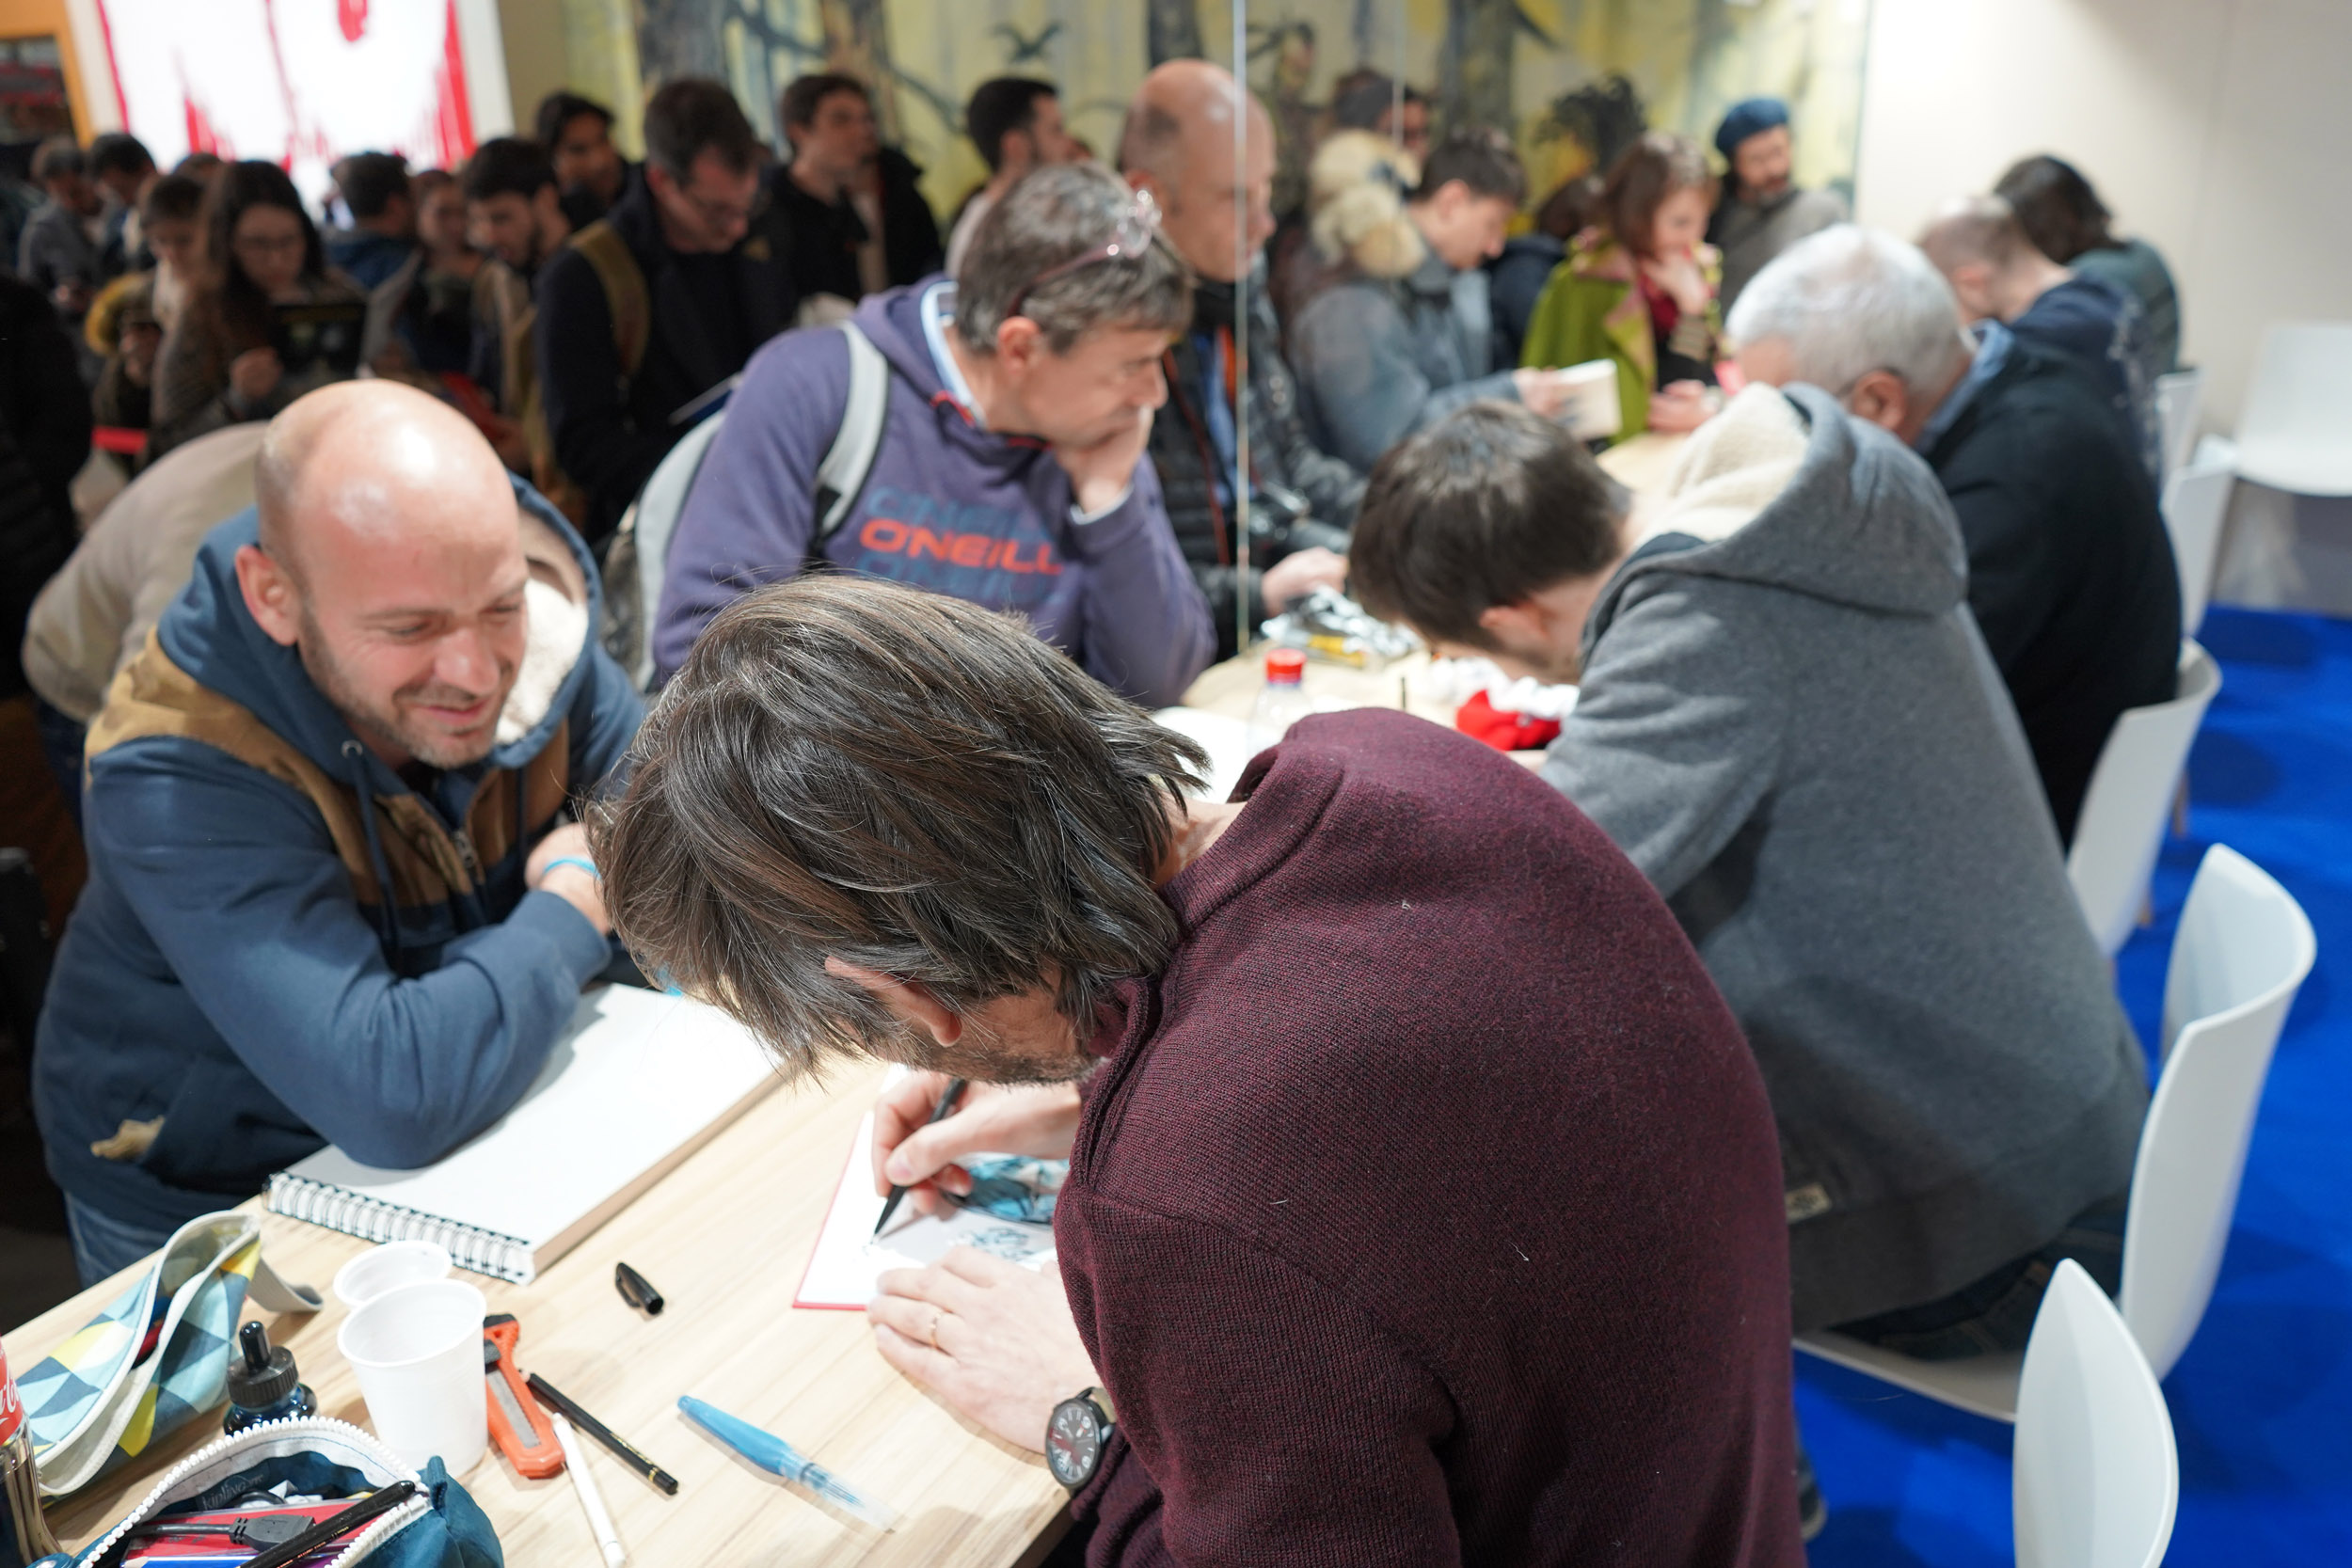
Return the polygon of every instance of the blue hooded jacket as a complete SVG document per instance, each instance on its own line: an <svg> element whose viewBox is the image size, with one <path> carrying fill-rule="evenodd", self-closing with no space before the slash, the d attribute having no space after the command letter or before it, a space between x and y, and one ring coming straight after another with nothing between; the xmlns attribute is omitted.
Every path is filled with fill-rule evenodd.
<svg viewBox="0 0 2352 1568"><path fill-rule="evenodd" d="M214 530L145 653L123 669L91 733L85 820L91 875L58 951L40 1027L34 1089L52 1174L67 1192L113 1218L164 1229L256 1193L272 1174L331 1142L359 1161L394 1169L429 1164L504 1113L532 1081L585 985L615 951L568 902L523 887L528 848L619 761L644 716L642 699L596 641L597 572L577 535L535 491L516 483L535 579L562 578L586 622L577 647L534 641L509 700L498 745L481 764L435 773L421 794L366 748L310 678L296 650L274 642L250 616L235 578L235 552L258 538L252 509Z"/></svg>

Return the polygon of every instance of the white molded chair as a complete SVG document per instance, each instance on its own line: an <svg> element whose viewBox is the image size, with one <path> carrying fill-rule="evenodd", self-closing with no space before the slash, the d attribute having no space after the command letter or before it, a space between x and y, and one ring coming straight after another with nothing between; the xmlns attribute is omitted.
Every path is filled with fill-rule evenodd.
<svg viewBox="0 0 2352 1568"><path fill-rule="evenodd" d="M2273 879L2228 847L2216 845L2201 862L2175 935L2167 979L2160 1076L2136 1154L2122 1252L2121 1309L2157 1379L2169 1372L2189 1342L2208 1305L2228 1237L2263 1085L2286 1015L2315 958L2315 938L2300 907ZM1800 1337L1797 1349L1994 1420L2017 1420L2020 1359L2014 1353L1943 1362L1918 1360L1829 1331Z"/></svg>
<svg viewBox="0 0 2352 1568"><path fill-rule="evenodd" d="M2147 891L2189 750L2206 709L2220 685L2220 673L2213 658L2194 641L2183 639L2175 697L2170 702L2127 710L2119 718L2103 749L2078 816L2066 869L2101 952L2112 958L2127 939L2145 904Z"/></svg>
<svg viewBox="0 0 2352 1568"><path fill-rule="evenodd" d="M2197 459L2172 470L2163 491L2162 513L2175 556L2181 594L2181 629L2184 637L2194 637L2201 628L2212 589L2219 543L2236 474L2233 460L2226 457L2211 462L2201 451Z"/></svg>
<svg viewBox="0 0 2352 1568"><path fill-rule="evenodd" d="M2035 1322L2020 1377L2012 1465L2012 1511L2016 1560L2021 1568L2154 1568L2162 1562L2175 1522L2179 1489L2178 1459L2172 1425L2158 1382L2122 1318L2085 1271L2069 1259L2057 1269Z"/></svg>
<svg viewBox="0 0 2352 1568"><path fill-rule="evenodd" d="M2158 376L2153 390L2161 434L2162 458L2166 479L2188 463L2201 410L2203 369L2194 367Z"/></svg>
<svg viewBox="0 0 2352 1568"><path fill-rule="evenodd" d="M2274 323L2265 332L2237 431L2240 477L2294 494L2319 497L2352 496L2352 322Z"/></svg>

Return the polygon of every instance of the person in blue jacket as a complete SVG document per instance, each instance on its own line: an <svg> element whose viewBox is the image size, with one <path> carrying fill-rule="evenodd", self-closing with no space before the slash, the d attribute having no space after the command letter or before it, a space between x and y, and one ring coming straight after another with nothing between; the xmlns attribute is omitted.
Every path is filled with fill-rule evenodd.
<svg viewBox="0 0 2352 1568"><path fill-rule="evenodd" d="M610 924L573 807L618 762L643 718L642 700L596 641L597 574L580 540L455 411L398 383L361 380L311 392L275 420L256 461L257 506L216 527L200 548L190 582L115 682L87 745L86 823L92 874L57 954L37 1037L34 1095L51 1171L66 1195L77 1265L87 1283L135 1261L188 1218L249 1197L277 1171L331 1142L361 1163L398 1169L429 1164L504 1113L531 1085L587 983L615 960Z"/></svg>

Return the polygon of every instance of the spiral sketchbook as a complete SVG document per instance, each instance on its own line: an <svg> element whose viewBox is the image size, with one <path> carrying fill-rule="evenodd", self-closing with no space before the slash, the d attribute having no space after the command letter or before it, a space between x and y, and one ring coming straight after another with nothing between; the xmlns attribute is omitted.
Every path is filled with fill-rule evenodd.
<svg viewBox="0 0 2352 1568"><path fill-rule="evenodd" d="M586 994L528 1093L497 1122L433 1165L405 1172L370 1167L329 1147L269 1179L271 1211L374 1242L419 1239L440 1243L461 1267L525 1284L779 1085L780 1080L748 1032L713 1007L635 987L613 985Z"/></svg>

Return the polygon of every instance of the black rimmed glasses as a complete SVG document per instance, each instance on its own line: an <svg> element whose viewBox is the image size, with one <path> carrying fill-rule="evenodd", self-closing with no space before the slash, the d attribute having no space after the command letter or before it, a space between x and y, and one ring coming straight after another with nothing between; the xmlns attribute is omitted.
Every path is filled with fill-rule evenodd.
<svg viewBox="0 0 2352 1568"><path fill-rule="evenodd" d="M1005 309L1003 320L1020 315L1025 302L1037 289L1072 273L1106 261L1136 260L1145 255L1162 228L1162 213L1149 190L1136 190L1119 212L1111 237L1087 252L1045 269L1016 293Z"/></svg>

